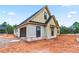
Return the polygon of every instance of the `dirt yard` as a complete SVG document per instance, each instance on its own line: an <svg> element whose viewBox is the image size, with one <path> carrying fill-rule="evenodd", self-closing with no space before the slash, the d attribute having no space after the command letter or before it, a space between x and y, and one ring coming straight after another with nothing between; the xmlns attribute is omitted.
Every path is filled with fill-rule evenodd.
<svg viewBox="0 0 79 59"><path fill-rule="evenodd" d="M10 39L15 38L15 35L11 34L0 34L0 39L5 38L6 39Z"/></svg>
<svg viewBox="0 0 79 59"><path fill-rule="evenodd" d="M4 44L5 47L1 47L0 48L0 52L6 53L5 52L7 53L14 52L12 53L16 52L21 53L19 52L25 53L29 53L29 52L33 53L31 52L35 53L39 53L37 52L42 53L76 53L74 52L78 53L79 51L79 42L75 39L78 39L79 37L79 35L61 35L56 38L48 40L43 40L31 42L19 41L21 42L12 43ZM2 46L2 44L0 45L1 46ZM6 45L7 46L5 46L5 45Z"/></svg>

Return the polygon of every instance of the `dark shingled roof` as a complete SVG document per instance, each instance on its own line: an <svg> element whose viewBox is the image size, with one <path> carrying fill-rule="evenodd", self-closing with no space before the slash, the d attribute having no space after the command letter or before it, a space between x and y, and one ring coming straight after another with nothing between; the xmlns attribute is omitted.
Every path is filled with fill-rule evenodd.
<svg viewBox="0 0 79 59"><path fill-rule="evenodd" d="M59 26L58 21L56 19L54 15L52 15L53 19L57 26Z"/></svg>
<svg viewBox="0 0 79 59"><path fill-rule="evenodd" d="M46 24L49 22L52 16L51 15L45 23Z"/></svg>

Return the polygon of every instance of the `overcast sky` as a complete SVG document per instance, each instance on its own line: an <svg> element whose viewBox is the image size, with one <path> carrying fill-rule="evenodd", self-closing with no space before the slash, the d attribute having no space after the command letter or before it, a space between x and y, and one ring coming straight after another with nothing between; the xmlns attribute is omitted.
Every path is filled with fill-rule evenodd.
<svg viewBox="0 0 79 59"><path fill-rule="evenodd" d="M43 5L16 5L18 6L14 5L0 5L0 24L5 21L10 24L12 25L21 23L23 21L33 14L37 11L43 7L45 6ZM79 6L69 5L49 5L48 7L50 12L51 12L52 15L56 15L55 16L61 26L62 25L67 26L67 27L72 25L74 22L78 21L79 23Z"/></svg>

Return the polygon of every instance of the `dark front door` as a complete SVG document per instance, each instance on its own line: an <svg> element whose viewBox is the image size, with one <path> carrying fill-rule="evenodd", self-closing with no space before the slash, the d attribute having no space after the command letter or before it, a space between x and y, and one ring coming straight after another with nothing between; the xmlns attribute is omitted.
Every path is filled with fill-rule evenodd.
<svg viewBox="0 0 79 59"><path fill-rule="evenodd" d="M40 26L36 26L36 37L40 37L41 35L41 30Z"/></svg>
<svg viewBox="0 0 79 59"><path fill-rule="evenodd" d="M26 27L22 28L20 30L20 37L26 37Z"/></svg>

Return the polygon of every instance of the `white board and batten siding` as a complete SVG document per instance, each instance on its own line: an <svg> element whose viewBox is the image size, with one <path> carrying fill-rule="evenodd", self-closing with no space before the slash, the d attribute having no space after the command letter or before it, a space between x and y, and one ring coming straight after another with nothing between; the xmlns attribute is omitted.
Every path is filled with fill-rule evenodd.
<svg viewBox="0 0 79 59"><path fill-rule="evenodd" d="M55 38L57 35L57 29L58 28L54 27L54 36L51 35L51 29L50 32L47 32L47 37L48 39Z"/></svg>
<svg viewBox="0 0 79 59"><path fill-rule="evenodd" d="M55 26L54 31L54 36L51 36L51 33L47 33L46 28L44 26L40 26L41 28L41 37L36 37L36 26L38 25L30 25L30 24L26 26L26 38L23 40L29 41L40 40L46 38L51 39L49 38L53 38L57 36L57 28ZM20 37L20 28L19 28L15 30L14 29L14 34L18 37Z"/></svg>
<svg viewBox="0 0 79 59"><path fill-rule="evenodd" d="M37 39L36 34L36 26L38 25L27 25L27 34L26 38L27 36L27 41L31 41L43 39L45 36L45 31L43 30L45 30L43 26L39 26L41 27L41 37L38 37Z"/></svg>
<svg viewBox="0 0 79 59"><path fill-rule="evenodd" d="M54 31L54 37L56 37L58 33L57 32L57 28L55 26Z"/></svg>
<svg viewBox="0 0 79 59"><path fill-rule="evenodd" d="M60 35L60 29L56 29L58 30L57 35Z"/></svg>

